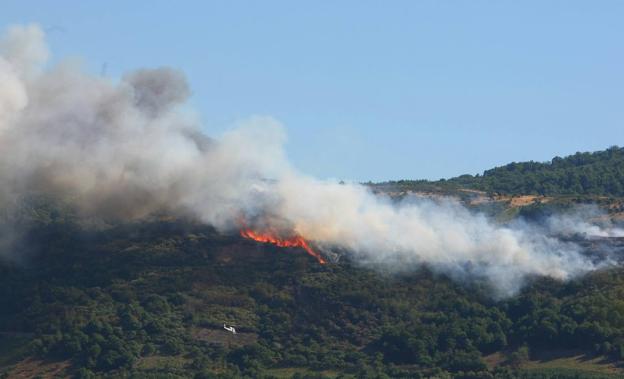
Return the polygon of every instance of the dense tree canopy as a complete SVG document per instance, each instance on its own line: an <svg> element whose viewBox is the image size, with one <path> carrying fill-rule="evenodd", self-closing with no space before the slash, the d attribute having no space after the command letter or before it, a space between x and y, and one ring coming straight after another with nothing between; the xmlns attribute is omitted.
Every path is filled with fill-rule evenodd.
<svg viewBox="0 0 624 379"><path fill-rule="evenodd" d="M461 378L553 378L548 370L523 371L523 362L545 350L577 350L589 356L596 354L619 363L624 357L624 271L616 269L566 283L543 279L536 280L514 298L495 300L486 286L479 282L459 283L424 269L399 276L389 276L361 268L349 261L322 266L305 254L257 244L233 236L223 236L204 226L182 221L154 221L100 228L85 227L49 209L39 209L27 235L22 236L28 244L16 244L16 250L28 249L28 263L0 265L0 341L8 345L11 339L24 341L22 356L70 362L69 372L74 376L141 377L335 377L427 377L434 375ZM503 359L496 367L488 366L484 357L496 353ZM235 337L222 329L222 323L234 324L239 332ZM602 377L586 374L568 377Z"/></svg>
<svg viewBox="0 0 624 379"><path fill-rule="evenodd" d="M406 189L423 190L465 188L480 190L492 193L511 194L566 195L599 195L624 196L624 148L615 146L603 151L578 153L563 158L555 157L549 162L542 163L533 161L516 163L516 162L484 171L482 175L464 175L450 179L431 182L406 180L381 184L389 185L393 184Z"/></svg>

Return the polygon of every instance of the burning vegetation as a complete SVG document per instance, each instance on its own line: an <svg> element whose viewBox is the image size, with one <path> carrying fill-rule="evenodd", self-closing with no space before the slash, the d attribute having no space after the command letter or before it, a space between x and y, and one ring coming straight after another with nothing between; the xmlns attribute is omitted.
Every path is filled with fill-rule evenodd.
<svg viewBox="0 0 624 379"><path fill-rule="evenodd" d="M287 238L280 237L276 232L258 232L248 228L244 228L240 230L240 235L245 238L264 243L269 243L281 247L289 248L296 247L303 248L308 254L312 256L321 264L325 264L326 260L321 255L321 254L314 250L302 236L297 235Z"/></svg>

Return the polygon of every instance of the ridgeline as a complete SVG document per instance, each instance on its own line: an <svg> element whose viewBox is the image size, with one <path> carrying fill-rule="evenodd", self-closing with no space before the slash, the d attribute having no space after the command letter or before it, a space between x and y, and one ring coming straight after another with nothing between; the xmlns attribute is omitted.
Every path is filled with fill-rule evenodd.
<svg viewBox="0 0 624 379"><path fill-rule="evenodd" d="M549 162L513 162L503 166L484 171L482 175L462 175L451 179L435 181L419 180L401 180L375 184L376 188L395 187L403 190L420 191L453 191L461 188L482 191L492 194L557 196L562 195L591 195L620 197L624 196L624 148L614 146L602 151L592 152L580 152L563 158L555 157Z"/></svg>

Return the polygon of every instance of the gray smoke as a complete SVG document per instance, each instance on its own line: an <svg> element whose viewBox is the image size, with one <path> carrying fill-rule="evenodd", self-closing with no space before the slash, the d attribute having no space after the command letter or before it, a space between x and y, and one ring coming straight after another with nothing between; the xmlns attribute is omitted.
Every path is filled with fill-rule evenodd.
<svg viewBox="0 0 624 379"><path fill-rule="evenodd" d="M217 138L207 137L196 119L183 108L190 91L182 74L169 68L144 69L129 73L119 82L87 74L74 64L67 62L42 70L47 54L43 33L36 25L11 27L0 45L0 149L0 204L6 206L24 193L41 192L69 200L87 214L102 214L112 217L139 218L161 210L190 215L223 231L236 231L242 218L299 234L326 249L341 248L363 264L393 270L408 270L422 263L455 276L487 278L500 294L510 294L517 290L527 276L542 275L564 280L599 267L581 255L575 246L524 228L499 226L451 200L433 201L407 199L398 204L372 193L364 186L317 180L293 170L284 153L285 134L282 126L271 117L251 117Z"/></svg>
<svg viewBox="0 0 624 379"><path fill-rule="evenodd" d="M124 81L129 84L133 90L136 107L146 114L155 118L164 114L177 104L184 102L190 96L190 91L183 75L176 71L169 68L162 68L154 70L143 69L132 72L124 77Z"/></svg>
<svg viewBox="0 0 624 379"><path fill-rule="evenodd" d="M570 236L574 235L587 238L598 237L607 238L618 237L624 237L624 228L614 224L606 213L594 205L586 205L576 207L570 211L552 216L547 219L547 227L551 233L564 236Z"/></svg>

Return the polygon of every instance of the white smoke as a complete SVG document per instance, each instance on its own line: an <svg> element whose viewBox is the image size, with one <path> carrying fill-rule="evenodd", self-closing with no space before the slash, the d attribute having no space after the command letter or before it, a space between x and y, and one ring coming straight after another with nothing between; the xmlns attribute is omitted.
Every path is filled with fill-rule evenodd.
<svg viewBox="0 0 624 379"><path fill-rule="evenodd" d="M482 215L472 213L456 201L449 199L436 202L420 198L407 199L398 204L373 194L365 188L360 186L321 182L297 175L281 179L277 185L281 201L278 213L289 219L298 233L316 241L344 248L354 253L362 263L399 270L409 269L422 262L456 276L480 277L489 279L500 294L509 294L517 291L526 277L536 275L547 276L559 279L567 279L597 267L580 254L576 246L556 240L527 227L518 225L513 228L496 225Z"/></svg>
<svg viewBox="0 0 624 379"><path fill-rule="evenodd" d="M119 81L93 77L69 62L41 71L47 53L43 34L37 26L12 27L0 46L0 199L6 206L14 197L31 192L43 192L69 199L85 212L95 212L117 217L141 217L162 209L191 215L224 231L239 228L241 217L288 228L319 245L349 251L360 263L397 270L407 270L422 263L456 276L488 278L501 294L514 293L527 276L542 275L563 279L597 268L572 245L520 228L502 227L450 200L438 202L408 199L399 204L373 194L364 186L315 180L292 169L284 154L285 133L282 125L269 117L253 117L218 138L207 138L196 120L180 108L190 93L183 76L177 71L166 68L140 70L126 75Z"/></svg>
<svg viewBox="0 0 624 379"><path fill-rule="evenodd" d="M599 237L603 238L624 237L624 229L615 225L608 216L595 205L587 205L585 206L579 206L568 212L551 216L547 220L547 226L551 233L564 236L577 235L583 237Z"/></svg>

